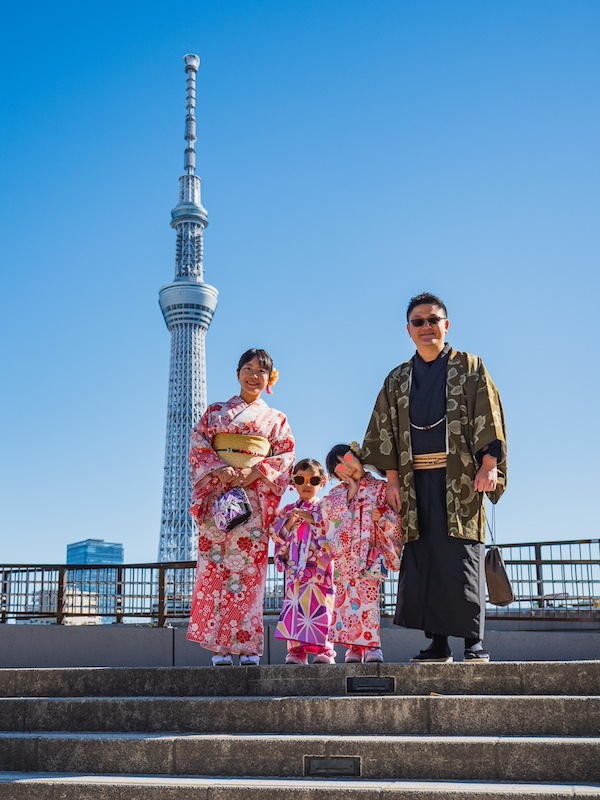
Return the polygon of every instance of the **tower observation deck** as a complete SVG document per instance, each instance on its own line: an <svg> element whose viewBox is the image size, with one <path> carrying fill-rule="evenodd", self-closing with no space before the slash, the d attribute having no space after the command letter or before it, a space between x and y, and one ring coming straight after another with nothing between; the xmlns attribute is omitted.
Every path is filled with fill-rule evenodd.
<svg viewBox="0 0 600 800"><path fill-rule="evenodd" d="M171 334L171 345L162 514L158 557L160 562L194 560L197 553L195 525L189 512L191 497L188 462L190 433L206 407L206 376L205 337L217 305L218 291L203 281L203 232L208 223L207 213L201 202L201 180L195 173L196 163L196 77L200 61L198 55L184 55L187 80L185 137L187 144L184 163L185 173L180 177L179 201L171 215L171 225L176 231L176 260L174 281L160 289L159 302L167 327Z"/></svg>

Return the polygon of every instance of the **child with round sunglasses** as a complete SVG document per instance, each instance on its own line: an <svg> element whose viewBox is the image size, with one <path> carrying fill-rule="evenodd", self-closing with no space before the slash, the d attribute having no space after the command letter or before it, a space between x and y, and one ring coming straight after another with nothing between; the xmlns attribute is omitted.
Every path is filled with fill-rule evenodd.
<svg viewBox="0 0 600 800"><path fill-rule="evenodd" d="M275 638L287 640L286 664L307 664L309 654L314 654L313 664L335 664L335 651L328 639L328 633L331 623L334 598L333 573L331 558L331 548L328 542L317 495L319 490L328 481L322 464L313 459L302 459L294 468L291 481L299 496L297 501L287 505L277 513L270 532L275 543L275 561L278 571L285 571L285 595L279 620L274 634Z"/></svg>
<svg viewBox="0 0 600 800"><path fill-rule="evenodd" d="M401 550L401 527L399 517L388 505L386 499L386 483L365 471L358 457L358 445L338 444L331 449L326 458L327 472L341 481L323 500L321 506L322 513L328 524L328 536L331 540L334 565L335 602L330 637L331 641L345 645L347 649L345 659L346 663L383 662L380 635L380 585L390 570L398 570Z"/></svg>

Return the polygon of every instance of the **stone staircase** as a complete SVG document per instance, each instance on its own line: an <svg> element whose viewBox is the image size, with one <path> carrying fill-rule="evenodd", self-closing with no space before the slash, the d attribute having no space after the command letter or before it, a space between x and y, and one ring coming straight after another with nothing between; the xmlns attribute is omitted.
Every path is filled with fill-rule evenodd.
<svg viewBox="0 0 600 800"><path fill-rule="evenodd" d="M0 800L301 800L421 800L471 798L600 798L600 661L572 662L493 662L489 664L403 664L238 668L79 668L0 670Z"/></svg>

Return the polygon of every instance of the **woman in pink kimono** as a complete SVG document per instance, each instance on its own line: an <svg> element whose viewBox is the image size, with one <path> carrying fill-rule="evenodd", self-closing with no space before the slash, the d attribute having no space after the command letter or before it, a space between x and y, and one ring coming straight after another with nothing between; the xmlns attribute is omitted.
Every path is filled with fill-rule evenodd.
<svg viewBox="0 0 600 800"><path fill-rule="evenodd" d="M268 556L268 532L281 496L289 484L291 469L294 462L294 441L286 417L279 411L271 408L260 398L264 389L269 393L278 376L269 354L265 350L251 349L242 355L238 365L239 393L228 401L210 405L192 432L190 456L192 491L191 513L199 523L197 571L187 638L214 652L213 666L232 665L232 654L239 654L241 666L257 665L263 650L263 606ZM219 495L234 487L243 487L251 507L251 515L246 521L229 531L221 530L214 521L212 506Z"/></svg>
<svg viewBox="0 0 600 800"><path fill-rule="evenodd" d="M345 663L383 662L380 638L380 585L390 570L398 570L401 550L401 527L399 518L388 505L386 499L386 482L377 479L365 471L356 454L349 445L341 444L335 446L327 455L326 464L329 474L337 477L342 483L331 491L321 502L321 510L328 527L328 535L331 540L334 563L335 601L329 637L331 641L343 644L347 647Z"/></svg>

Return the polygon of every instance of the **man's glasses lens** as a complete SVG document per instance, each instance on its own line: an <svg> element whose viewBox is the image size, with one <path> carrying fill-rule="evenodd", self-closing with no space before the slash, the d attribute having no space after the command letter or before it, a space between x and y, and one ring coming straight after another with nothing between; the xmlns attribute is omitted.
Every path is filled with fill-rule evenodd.
<svg viewBox="0 0 600 800"><path fill-rule="evenodd" d="M295 475L297 476L293 476L293 481L295 485L302 486L306 482L307 482L314 486L318 486L321 482L321 478L317 476L314 476L307 478L303 476Z"/></svg>
<svg viewBox="0 0 600 800"><path fill-rule="evenodd" d="M410 320L410 322L413 326L418 328L423 326L427 323L430 327L438 324L446 318L442 317L433 316L425 319L421 318Z"/></svg>

